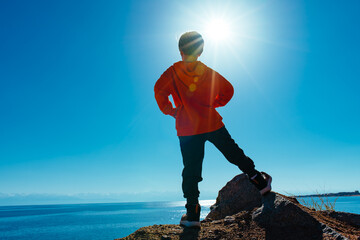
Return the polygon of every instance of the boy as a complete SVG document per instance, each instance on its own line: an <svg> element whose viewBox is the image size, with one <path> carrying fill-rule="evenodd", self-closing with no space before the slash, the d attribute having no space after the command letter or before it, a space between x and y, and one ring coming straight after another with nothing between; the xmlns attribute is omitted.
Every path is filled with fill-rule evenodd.
<svg viewBox="0 0 360 240"><path fill-rule="evenodd" d="M187 212L181 219L180 224L187 227L200 227L200 207L198 199L199 195L198 184L202 179L201 174L204 155L204 145L207 140L214 144L226 158L230 162L239 167L241 171L247 174L250 180L259 190L262 195L271 190L271 177L265 173L261 173L256 170L253 162L234 141L226 129L219 114L214 108L225 106L231 99L234 91L232 86L226 79L216 72L199 61L197 61L203 50L204 41L201 35L194 31L184 33L179 40L179 48L182 60L167 69L157 81L154 88L156 101L160 109L164 114L173 116L176 120L176 124L177 134L179 138L184 167L182 173L183 180L182 185L183 194L187 201L186 206ZM169 95L172 95L175 105L175 109L169 99Z"/></svg>

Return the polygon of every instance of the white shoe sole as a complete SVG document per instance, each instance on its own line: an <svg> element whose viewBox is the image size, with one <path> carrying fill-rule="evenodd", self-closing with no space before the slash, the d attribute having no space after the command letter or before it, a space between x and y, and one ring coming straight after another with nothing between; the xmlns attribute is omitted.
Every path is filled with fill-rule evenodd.
<svg viewBox="0 0 360 240"><path fill-rule="evenodd" d="M260 194L263 195L271 191L271 187L272 177L266 173L265 172L261 172L261 173L264 177L267 182L267 186L264 189L260 190Z"/></svg>
<svg viewBox="0 0 360 240"><path fill-rule="evenodd" d="M180 221L180 225L187 227L200 227L200 222L196 221L191 221L183 220L185 221Z"/></svg>

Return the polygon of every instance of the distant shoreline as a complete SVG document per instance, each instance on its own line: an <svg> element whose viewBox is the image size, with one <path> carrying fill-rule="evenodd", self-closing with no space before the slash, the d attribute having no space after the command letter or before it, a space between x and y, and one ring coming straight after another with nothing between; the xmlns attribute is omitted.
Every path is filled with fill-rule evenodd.
<svg viewBox="0 0 360 240"><path fill-rule="evenodd" d="M352 192L343 192L333 193L317 194L303 195L293 196L296 197L332 197L349 196L360 196L360 192L359 191L356 191Z"/></svg>

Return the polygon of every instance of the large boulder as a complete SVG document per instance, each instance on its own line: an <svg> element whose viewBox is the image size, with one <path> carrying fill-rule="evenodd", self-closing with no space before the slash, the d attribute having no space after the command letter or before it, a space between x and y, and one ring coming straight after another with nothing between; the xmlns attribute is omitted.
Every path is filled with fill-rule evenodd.
<svg viewBox="0 0 360 240"><path fill-rule="evenodd" d="M277 193L271 192L264 196L262 206L253 211L252 218L255 222L266 230L266 234L269 239L286 239L290 236L297 239L322 239L323 235L323 228L325 227L307 212L302 209L301 207ZM336 234L335 232L331 232L331 234ZM332 229L328 229L330 232Z"/></svg>
<svg viewBox="0 0 360 240"><path fill-rule="evenodd" d="M216 202L211 208L210 213L206 216L205 221L211 221L216 222L220 219L225 222L229 216L245 211L251 215L251 222L265 230L265 239L323 239L324 235L330 239L334 239L341 240L346 238L327 225L318 221L302 206L295 199L284 196L275 192L271 192L262 197L258 190L250 182L246 174L241 174L236 176L223 187L219 192Z"/></svg>
<svg viewBox="0 0 360 240"><path fill-rule="evenodd" d="M251 210L256 207L260 207L262 204L262 198L259 192L255 186L250 182L246 174L241 174L236 176L230 181L220 190L217 198L215 204L211 206L211 211L206 217L206 219L218 220L245 210Z"/></svg>
<svg viewBox="0 0 360 240"><path fill-rule="evenodd" d="M287 199L279 194L274 192L271 192L263 197L263 202L262 206L258 208L252 213L252 217L254 221L258 222L262 226L270 226L282 227L295 225L300 226L304 226L306 227L315 225L318 223L311 215L304 211L297 205Z"/></svg>

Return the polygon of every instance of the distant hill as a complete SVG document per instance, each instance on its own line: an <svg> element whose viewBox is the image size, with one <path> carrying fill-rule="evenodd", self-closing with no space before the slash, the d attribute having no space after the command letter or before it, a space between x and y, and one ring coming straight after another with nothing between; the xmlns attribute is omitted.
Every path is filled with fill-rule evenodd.
<svg viewBox="0 0 360 240"><path fill-rule="evenodd" d="M351 192L344 192L332 193L318 194L304 195L294 196L297 197L325 197L323 196L328 197L345 196L360 196L360 192L356 190L357 191Z"/></svg>

